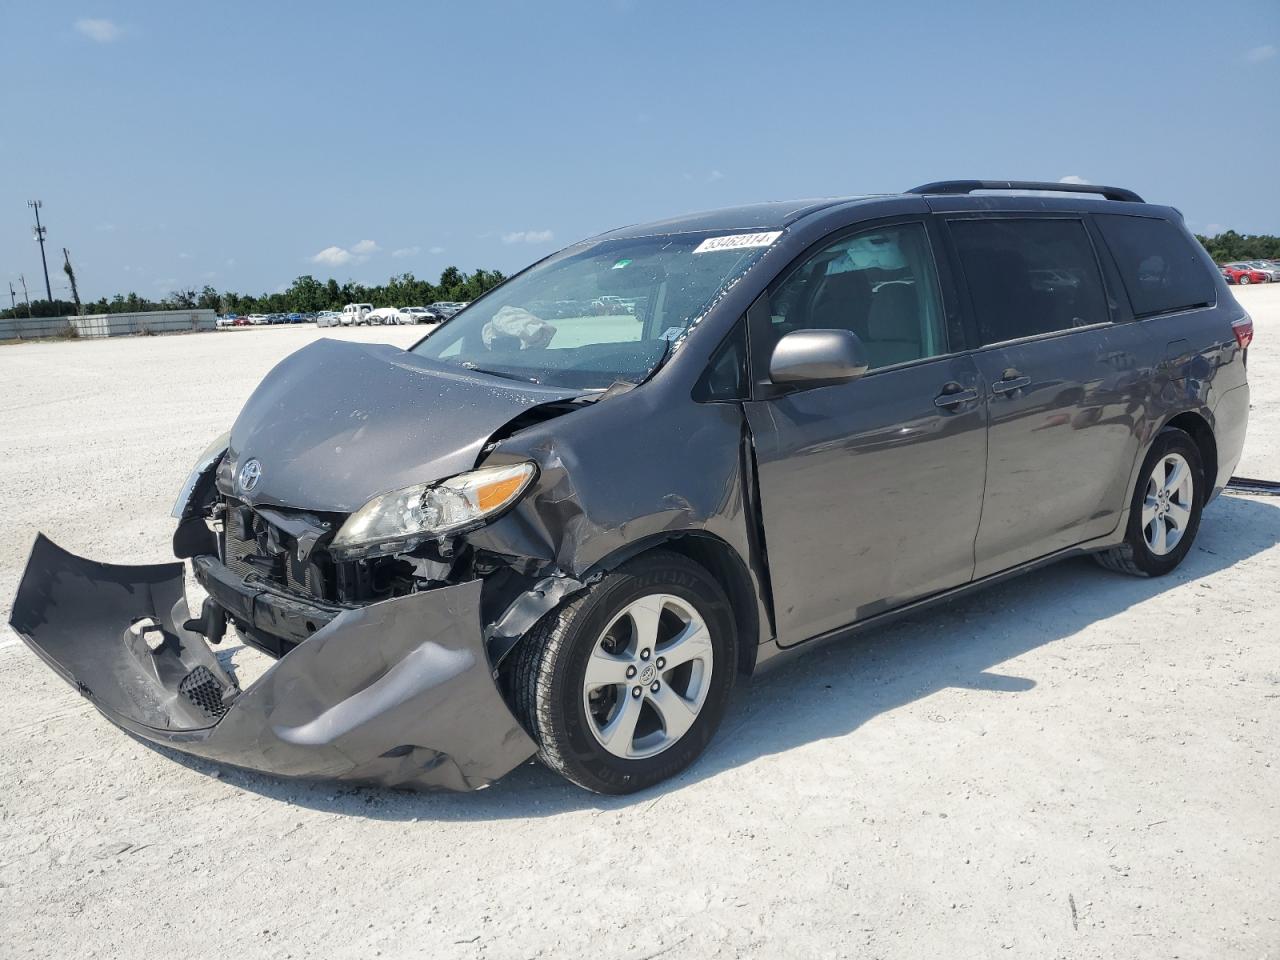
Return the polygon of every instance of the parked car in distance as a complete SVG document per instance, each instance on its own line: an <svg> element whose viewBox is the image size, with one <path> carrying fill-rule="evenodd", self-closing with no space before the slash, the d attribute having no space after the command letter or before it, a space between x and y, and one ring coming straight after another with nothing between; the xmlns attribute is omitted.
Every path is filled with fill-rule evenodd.
<svg viewBox="0 0 1280 960"><path fill-rule="evenodd" d="M943 181L895 195L756 204L612 230L548 257L496 288L411 348L319 339L278 363L248 400L229 431L199 457L175 505L174 549L210 597L194 618L184 605L184 564L96 564L38 537L10 615L14 630L104 714L139 737L240 767L292 776L462 790L483 787L534 756L575 783L600 793L633 793L680 773L711 743L740 674L1063 558L1092 554L1110 571L1154 578L1174 571L1193 547L1205 504L1222 490L1241 456L1250 402L1246 366L1253 325L1174 208L1148 204L1125 188L1009 181ZM243 691L212 651L231 623L240 641L279 660ZM543 319L532 308L564 300L589 303L604 294L644 305L637 315ZM1020 600L1031 612L1055 583L1040 579Z"/></svg>
<svg viewBox="0 0 1280 960"><path fill-rule="evenodd" d="M220 315L215 318L215 324L216 328L228 328L236 326L237 317L233 313L226 315Z"/></svg>
<svg viewBox="0 0 1280 960"><path fill-rule="evenodd" d="M265 325L268 321L267 315L261 314L252 314L248 316L247 321L249 325Z"/></svg>
<svg viewBox="0 0 1280 960"><path fill-rule="evenodd" d="M328 327L341 325L342 321L342 315L335 311L322 311L317 315L316 320L317 327Z"/></svg>
<svg viewBox="0 0 1280 960"><path fill-rule="evenodd" d="M286 315L286 321L291 324L297 324L305 322L306 319L302 313L294 312Z"/></svg>
<svg viewBox="0 0 1280 960"><path fill-rule="evenodd" d="M1280 281L1280 265L1267 260L1256 260L1246 261L1247 265L1261 271L1267 275L1268 282L1275 282Z"/></svg>
<svg viewBox="0 0 1280 960"><path fill-rule="evenodd" d="M373 309L372 304L366 303L351 303L344 306L342 313L342 325L346 326L355 325L364 325L367 321L367 314Z"/></svg>
<svg viewBox="0 0 1280 960"><path fill-rule="evenodd" d="M429 305L428 310L443 319L448 319L461 310L467 304L459 302L438 301Z"/></svg>
<svg viewBox="0 0 1280 960"><path fill-rule="evenodd" d="M399 323L399 309L396 307L382 307L369 311L366 317L366 321L372 325L394 325Z"/></svg>
<svg viewBox="0 0 1280 960"><path fill-rule="evenodd" d="M1245 263L1238 262L1221 265L1220 269L1228 283L1245 285L1268 282L1269 278L1266 273Z"/></svg>
<svg viewBox="0 0 1280 960"><path fill-rule="evenodd" d="M427 308L420 306L403 307L400 311L402 322L412 324L435 324L440 322L443 318Z"/></svg>

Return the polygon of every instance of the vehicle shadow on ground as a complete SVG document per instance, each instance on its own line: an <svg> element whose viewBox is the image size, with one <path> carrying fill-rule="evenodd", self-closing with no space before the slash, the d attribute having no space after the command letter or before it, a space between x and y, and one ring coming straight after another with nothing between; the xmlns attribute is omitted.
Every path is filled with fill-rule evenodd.
<svg viewBox="0 0 1280 960"><path fill-rule="evenodd" d="M1069 657L1071 637L1088 626L1169 591L1181 589L1280 543L1280 500L1223 496L1208 508L1194 549L1176 572L1156 580L1110 574L1085 557L1066 561L851 638L821 647L755 679L741 682L719 733L701 759L676 779L629 797L606 797L586 793L536 763L525 764L486 790L469 794L424 793L282 780L224 767L160 748L187 766L265 796L331 813L390 820L458 821L544 816L585 809L608 811L643 803L741 765L806 744L851 733L872 718L950 687L981 691L997 696L1017 695L1035 687L1035 679L1002 674L995 666L1046 644L1062 642Z"/></svg>

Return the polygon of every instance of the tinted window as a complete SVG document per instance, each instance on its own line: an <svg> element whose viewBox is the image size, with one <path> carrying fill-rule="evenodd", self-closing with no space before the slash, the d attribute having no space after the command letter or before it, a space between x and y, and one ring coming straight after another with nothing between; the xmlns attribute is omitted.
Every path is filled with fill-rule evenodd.
<svg viewBox="0 0 1280 960"><path fill-rule="evenodd" d="M1199 254L1183 231L1164 219L1144 218L1114 215L1096 215L1095 220L1117 264L1135 315L1144 316L1210 304L1215 300L1214 283Z"/></svg>
<svg viewBox="0 0 1280 960"><path fill-rule="evenodd" d="M924 225L916 223L860 232L829 244L802 262L770 295L774 339L797 329L848 329L863 340L872 369L946 353L948 349L935 269Z"/></svg>
<svg viewBox="0 0 1280 960"><path fill-rule="evenodd" d="M1017 220L953 220L949 226L956 243L984 345L1105 322L1110 319L1099 268L1086 227L1078 220L1040 219Z"/></svg>

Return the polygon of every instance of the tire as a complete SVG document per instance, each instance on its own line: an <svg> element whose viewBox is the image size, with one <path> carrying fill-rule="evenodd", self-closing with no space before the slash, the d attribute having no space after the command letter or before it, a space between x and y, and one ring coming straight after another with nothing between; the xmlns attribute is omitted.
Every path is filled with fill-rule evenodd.
<svg viewBox="0 0 1280 960"><path fill-rule="evenodd" d="M1158 434L1143 463L1131 501L1125 539L1120 545L1093 556L1102 566L1115 572L1148 577L1163 576L1177 567L1189 552L1196 536L1208 490L1202 460L1197 446L1188 434L1176 428L1167 428ZM1186 468L1190 491L1184 488L1170 496L1169 489L1180 476L1176 472L1179 464ZM1161 476L1165 478L1164 484L1158 483ZM1166 491L1162 498L1159 492L1162 488Z"/></svg>
<svg viewBox="0 0 1280 960"><path fill-rule="evenodd" d="M1250 285L1251 281L1248 275L1244 275L1242 274L1237 282L1241 285Z"/></svg>
<svg viewBox="0 0 1280 960"><path fill-rule="evenodd" d="M538 622L518 649L510 680L514 712L539 746L538 757L544 764L585 789L602 794L627 794L647 788L681 772L703 752L723 718L736 676L736 639L731 606L721 586L704 568L679 554L656 550L628 562ZM663 650L676 650L673 635L693 642L670 656L700 657L663 670ZM652 623L653 647L640 643L647 633L630 614L639 600L641 620ZM610 678L600 685L588 684L588 664L596 677ZM695 616L706 630L696 631Z"/></svg>

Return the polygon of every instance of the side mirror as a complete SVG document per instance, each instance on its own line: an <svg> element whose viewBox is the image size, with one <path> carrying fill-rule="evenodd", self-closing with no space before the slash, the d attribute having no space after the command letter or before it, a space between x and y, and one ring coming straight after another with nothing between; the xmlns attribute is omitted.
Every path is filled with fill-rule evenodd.
<svg viewBox="0 0 1280 960"><path fill-rule="evenodd" d="M865 374L869 366L864 345L853 331L835 329L796 330L783 336L775 347L769 363L769 377L775 384L829 383L855 380Z"/></svg>

